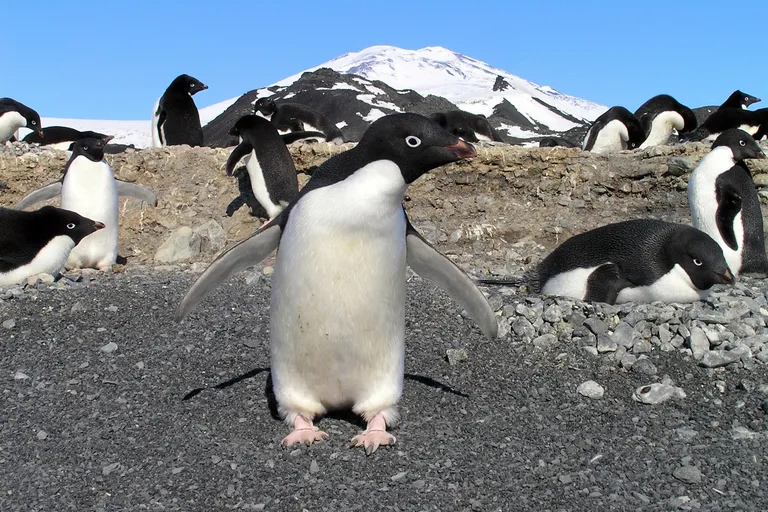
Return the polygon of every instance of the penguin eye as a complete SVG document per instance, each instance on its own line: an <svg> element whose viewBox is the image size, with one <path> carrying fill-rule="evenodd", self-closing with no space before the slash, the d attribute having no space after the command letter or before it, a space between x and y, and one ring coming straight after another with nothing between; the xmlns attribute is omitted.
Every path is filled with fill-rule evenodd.
<svg viewBox="0 0 768 512"><path fill-rule="evenodd" d="M693 261L694 265L699 266L699 268L703 264L701 260L694 258Z"/></svg>
<svg viewBox="0 0 768 512"><path fill-rule="evenodd" d="M415 148L420 146L421 145L421 141L418 137L414 136L407 136L405 140L407 145L412 148Z"/></svg>
<svg viewBox="0 0 768 512"><path fill-rule="evenodd" d="M84 144L83 149L87 151L89 148L86 144L85 146Z"/></svg>
<svg viewBox="0 0 768 512"><path fill-rule="evenodd" d="M740 140L739 142L740 146L745 146L746 144L744 140Z"/></svg>
<svg viewBox="0 0 768 512"><path fill-rule="evenodd" d="M73 223L68 223L66 227L70 230L74 229L77 226Z"/></svg>
<svg viewBox="0 0 768 512"><path fill-rule="evenodd" d="M745 97L744 100L745 102L749 101L749 98Z"/></svg>

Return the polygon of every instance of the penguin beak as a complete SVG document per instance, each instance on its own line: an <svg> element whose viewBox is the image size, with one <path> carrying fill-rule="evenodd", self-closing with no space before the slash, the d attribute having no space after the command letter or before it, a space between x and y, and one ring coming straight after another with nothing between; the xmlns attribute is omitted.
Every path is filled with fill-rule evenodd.
<svg viewBox="0 0 768 512"><path fill-rule="evenodd" d="M722 276L722 283L725 284L732 284L735 282L735 278L728 267L725 272Z"/></svg>
<svg viewBox="0 0 768 512"><path fill-rule="evenodd" d="M105 228L105 226L103 223L99 222L95 222L94 225L97 231L98 230Z"/></svg>
<svg viewBox="0 0 768 512"><path fill-rule="evenodd" d="M35 131L41 138L44 138L44 134L42 129L43 128L38 126Z"/></svg>
<svg viewBox="0 0 768 512"><path fill-rule="evenodd" d="M108 135L102 139L105 146L107 145L107 143L114 139L114 136L110 136Z"/></svg>
<svg viewBox="0 0 768 512"><path fill-rule="evenodd" d="M458 143L444 147L446 149L456 154L460 158L471 158L476 156L477 152L475 148L470 144L459 138Z"/></svg>
<svg viewBox="0 0 768 512"><path fill-rule="evenodd" d="M765 159L766 157L765 153L761 150L758 150L758 151L755 157L757 159Z"/></svg>

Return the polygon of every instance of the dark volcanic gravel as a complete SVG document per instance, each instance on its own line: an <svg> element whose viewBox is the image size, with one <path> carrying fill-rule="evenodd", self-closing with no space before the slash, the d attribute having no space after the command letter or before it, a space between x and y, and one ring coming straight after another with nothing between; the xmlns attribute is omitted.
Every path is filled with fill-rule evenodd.
<svg viewBox="0 0 768 512"><path fill-rule="evenodd" d="M348 449L348 441L361 427L343 418L326 418L319 423L331 438L310 447L284 451L279 445L288 428L271 416L265 389L268 372L253 373L268 366L268 277L247 286L243 274L226 282L181 324L172 322L172 312L194 276L188 273L135 269L128 273L99 275L91 286L24 291L23 296L0 300L0 390L0 511L133 510L429 511L476 510L767 510L768 502L767 368L706 370L676 352L649 354L659 373L654 377L622 369L571 344L557 343L543 350L510 337L487 341L472 323L463 319L454 303L435 287L415 277L408 284L406 379L396 446L367 457L361 449ZM651 407L631 400L632 391L668 375L688 396ZM601 400L578 395L577 386L592 379L606 389ZM464 347L469 358L450 365L445 351ZM211 387L186 400L184 396L201 387Z"/></svg>

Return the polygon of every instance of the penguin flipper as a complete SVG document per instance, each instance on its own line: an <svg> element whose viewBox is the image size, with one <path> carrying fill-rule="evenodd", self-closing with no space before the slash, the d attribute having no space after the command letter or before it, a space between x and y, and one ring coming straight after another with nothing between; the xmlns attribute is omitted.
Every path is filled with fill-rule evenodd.
<svg viewBox="0 0 768 512"><path fill-rule="evenodd" d="M494 339L498 334L498 324L493 310L485 297L466 274L450 260L439 252L420 235L406 218L407 226L406 238L407 262L411 269L422 277L436 283L457 301L472 317L486 336Z"/></svg>
<svg viewBox="0 0 768 512"><path fill-rule="evenodd" d="M738 243L734 232L733 225L735 217L742 210L742 199L740 194L734 186L728 183L720 183L716 185L716 197L718 204L716 215L716 223L719 231L725 243L733 250L738 250Z"/></svg>
<svg viewBox="0 0 768 512"><path fill-rule="evenodd" d="M57 181L38 189L24 197L15 207L16 210L23 210L28 206L47 200L51 199L60 195L62 187L62 181Z"/></svg>
<svg viewBox="0 0 768 512"><path fill-rule="evenodd" d="M229 177L233 175L234 169L238 162L253 151L252 145L246 142L242 142L232 151L227 160L226 165L226 173Z"/></svg>
<svg viewBox="0 0 768 512"><path fill-rule="evenodd" d="M603 302L609 304L615 304L619 293L622 289L633 286L633 283L624 277L618 265L614 263L607 263L600 266L591 273L587 281L587 293L584 298L585 301Z"/></svg>
<svg viewBox="0 0 768 512"><path fill-rule="evenodd" d="M137 184L116 180L118 195L132 197L140 200L155 207L157 206L157 197L153 192Z"/></svg>
<svg viewBox="0 0 768 512"><path fill-rule="evenodd" d="M286 145L290 145L290 144L303 139L316 138L321 140L325 140L326 136L324 133L316 131L294 131L284 134L282 134L281 137Z"/></svg>
<svg viewBox="0 0 768 512"><path fill-rule="evenodd" d="M186 293L175 312L175 320L179 321L187 315L212 290L233 274L259 263L272 253L278 246L282 231L278 217L245 240L239 243L219 256L204 272Z"/></svg>

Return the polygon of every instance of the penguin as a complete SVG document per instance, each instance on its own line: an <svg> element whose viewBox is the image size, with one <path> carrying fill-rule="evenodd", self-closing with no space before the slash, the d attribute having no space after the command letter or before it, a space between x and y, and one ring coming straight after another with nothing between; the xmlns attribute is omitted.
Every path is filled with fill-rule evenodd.
<svg viewBox="0 0 768 512"><path fill-rule="evenodd" d="M408 185L433 168L476 155L475 149L424 116L410 113L387 115L372 123L356 147L328 159L315 172L296 198L279 216L213 262L186 293L177 310L176 319L184 318L213 287L234 273L257 264L278 248L273 274L270 313L270 343L273 386L280 413L293 430L283 441L283 446L312 442L329 437L312 425L314 419L330 410L350 408L367 422L366 431L352 439L352 446L362 446L369 455L381 445L395 444L395 437L385 430L398 419L396 406L401 395L404 373L404 320L406 263L417 273L442 285L469 313L487 336L495 337L499 328L493 312L484 296L462 270L428 243L411 225L402 204Z"/></svg>
<svg viewBox="0 0 768 512"><path fill-rule="evenodd" d="M561 137L545 137L539 140L539 147L560 147L575 148L579 146L579 145L565 138Z"/></svg>
<svg viewBox="0 0 768 512"><path fill-rule="evenodd" d="M23 142L39 144L52 147L53 149L68 150L72 143L78 140L86 138L106 139L110 136L92 131L80 131L73 128L62 126L48 126L42 129L42 135L36 132L30 133L23 138Z"/></svg>
<svg viewBox="0 0 768 512"><path fill-rule="evenodd" d="M342 132L327 116L305 105L296 103L282 103L278 106L271 98L260 98L254 104L254 112L268 119L273 123L280 133L306 131L322 132L325 136L325 141L341 145L344 141Z"/></svg>
<svg viewBox="0 0 768 512"><path fill-rule="evenodd" d="M497 131L493 128L485 116L471 113L460 110L451 110L453 111L439 112L428 116L434 120L450 133L458 136L468 142L476 143L481 141L488 142L505 142Z"/></svg>
<svg viewBox="0 0 768 512"><path fill-rule="evenodd" d="M152 114L152 133L153 147L161 147L186 144L192 146L203 146L203 133L200 121L199 113L192 96L198 92L208 89L209 87L190 75L182 74L173 80L164 93L155 104Z"/></svg>
<svg viewBox="0 0 768 512"><path fill-rule="evenodd" d="M746 110L752 104L760 102L761 99L738 90L735 90L719 108L741 108Z"/></svg>
<svg viewBox="0 0 768 512"><path fill-rule="evenodd" d="M683 105L671 96L663 94L649 99L636 110L634 115L641 122L646 134L646 138L640 146L640 149L667 144L675 129L679 133L686 133L695 130L697 126L697 121L694 112L688 107Z"/></svg>
<svg viewBox="0 0 768 512"><path fill-rule="evenodd" d="M728 107L718 109L710 115L706 119L698 129L682 138L688 141L713 141L721 134L728 130L738 128L748 133L756 140L761 140L768 129L768 109L747 110L739 107Z"/></svg>
<svg viewBox="0 0 768 512"><path fill-rule="evenodd" d="M20 128L25 127L30 129L42 136L40 116L36 111L17 101L10 98L0 98L0 143L5 143L9 141L13 138L15 139L14 135Z"/></svg>
<svg viewBox="0 0 768 512"><path fill-rule="evenodd" d="M61 195L61 208L71 210L105 224L106 228L85 238L71 252L67 261L67 267L107 269L116 262L118 246L118 196L128 196L136 198L153 206L157 205L156 196L150 191L138 185L116 180L110 166L104 158L104 147L111 137L105 139L82 139L73 143L70 149L72 154L65 167L64 174L60 180L39 189L26 196L17 204L16 209L21 210L28 206Z"/></svg>
<svg viewBox="0 0 768 512"><path fill-rule="evenodd" d="M42 273L56 275L66 262L71 250L84 238L105 227L102 223L91 220L71 211L50 206L46 206L36 211L26 212L0 207L0 287L19 283L30 276Z"/></svg>
<svg viewBox="0 0 768 512"><path fill-rule="evenodd" d="M715 141L710 152L700 162L689 178L687 192L690 205L693 226L708 234L720 245L730 268L736 276L746 273L767 275L768 271L768 258L766 254L762 212L756 188L750 172L744 163L746 158L766 158L764 154L750 134L738 129L730 129L722 133Z"/></svg>
<svg viewBox="0 0 768 512"><path fill-rule="evenodd" d="M231 153L226 163L226 174L232 177L235 166L242 158L246 157L246 167L253 194L261 208L255 212L259 217L266 217L270 220L277 216L298 193L298 182L296 168L285 143L272 123L264 118L254 115L246 115L239 119L229 133L240 138L241 142Z"/></svg>
<svg viewBox="0 0 768 512"><path fill-rule="evenodd" d="M643 127L635 116L625 108L620 106L614 106L597 118L592 124L584 139L582 150L602 154L637 148L645 138L645 133Z"/></svg>
<svg viewBox="0 0 768 512"><path fill-rule="evenodd" d="M715 284L729 284L734 282L734 277L717 243L708 235L690 226L649 219L638 219L606 225L572 237L559 246L535 267L529 276L533 291L546 295L570 297L580 300L614 304L628 302L692 302L706 298ZM507 280L484 279L477 281L482 284L518 284Z"/></svg>

